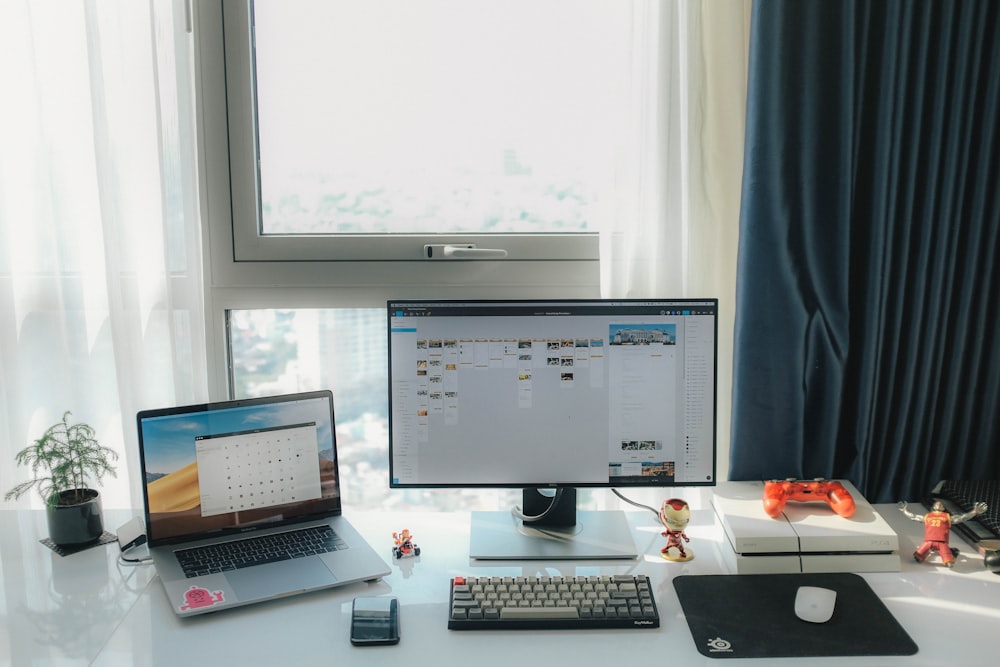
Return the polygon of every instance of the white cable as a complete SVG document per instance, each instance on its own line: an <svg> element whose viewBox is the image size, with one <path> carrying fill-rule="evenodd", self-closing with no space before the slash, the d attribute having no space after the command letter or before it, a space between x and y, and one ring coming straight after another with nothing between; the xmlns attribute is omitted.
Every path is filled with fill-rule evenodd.
<svg viewBox="0 0 1000 667"><path fill-rule="evenodd" d="M531 523L536 522L544 518L554 511L561 497L563 489L558 487L555 492L549 505L541 514L530 516L524 514L520 506L514 506L511 510L512 515L526 523Z"/></svg>

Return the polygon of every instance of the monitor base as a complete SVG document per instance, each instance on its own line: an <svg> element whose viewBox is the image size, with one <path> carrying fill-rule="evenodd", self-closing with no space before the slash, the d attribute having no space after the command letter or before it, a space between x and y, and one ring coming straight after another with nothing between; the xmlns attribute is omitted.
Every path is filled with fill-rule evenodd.
<svg viewBox="0 0 1000 667"><path fill-rule="evenodd" d="M636 559L638 554L625 513L619 510L603 511L578 511L576 525L561 527L550 526L536 528L524 524L509 512L500 511L490 512L475 511L471 513L470 558L485 560L579 560L602 559Z"/></svg>

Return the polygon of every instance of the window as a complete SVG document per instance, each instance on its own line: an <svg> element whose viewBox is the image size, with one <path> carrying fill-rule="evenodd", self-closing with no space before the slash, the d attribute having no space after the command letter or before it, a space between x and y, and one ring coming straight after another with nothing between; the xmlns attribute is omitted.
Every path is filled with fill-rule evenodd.
<svg viewBox="0 0 1000 667"><path fill-rule="evenodd" d="M387 299L422 295L496 297L594 297L599 291L597 234L611 210L621 148L631 20L630 5L611 0L506 1L467 3L456 0L327 2L308 0L218 0L194 4L204 216L211 282L207 299L215 348L213 394L228 395L237 385L225 367L234 344L225 323L230 310L381 307ZM464 244L507 251L506 258L481 261L429 261L425 244Z"/></svg>
<svg viewBox="0 0 1000 667"><path fill-rule="evenodd" d="M371 450L371 472L382 486L386 476L385 369L372 364L370 377L357 373L347 341L359 336L375 349L385 346L384 322L372 325L369 317L394 298L591 298L599 295L598 233L621 209L622 164L633 164L624 153L635 146L634 107L629 68L634 65L634 5L616 0L511 0L469 3L459 0L312 2L301 0L208 0L194 4L205 241L209 281L207 299L213 398L328 386L332 389L355 456ZM428 260L425 244L460 244L507 251L506 257L472 261Z"/></svg>
<svg viewBox="0 0 1000 667"><path fill-rule="evenodd" d="M521 0L468 3L457 0L327 2L320 0L224 1L223 10L235 256L240 260L415 260L425 258L424 243L474 243L481 248L503 248L512 260L596 260L597 231L612 193L624 111L630 8L612 0Z"/></svg>

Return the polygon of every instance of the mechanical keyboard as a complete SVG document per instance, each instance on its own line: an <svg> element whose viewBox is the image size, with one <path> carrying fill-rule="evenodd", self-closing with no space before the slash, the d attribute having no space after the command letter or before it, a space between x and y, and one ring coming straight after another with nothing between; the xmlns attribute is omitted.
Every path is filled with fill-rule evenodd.
<svg viewBox="0 0 1000 667"><path fill-rule="evenodd" d="M661 623L648 577L641 575L606 575L569 577L454 577L450 583L449 615L448 628L452 630L649 628L657 628Z"/></svg>

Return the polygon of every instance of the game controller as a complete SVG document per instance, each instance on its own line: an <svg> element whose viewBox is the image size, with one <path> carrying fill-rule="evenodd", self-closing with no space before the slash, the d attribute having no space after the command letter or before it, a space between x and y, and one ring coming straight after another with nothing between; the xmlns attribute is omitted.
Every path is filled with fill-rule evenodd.
<svg viewBox="0 0 1000 667"><path fill-rule="evenodd" d="M766 481L764 485L763 500L764 509L769 516L776 517L782 512L788 500L803 502L824 501L832 508L835 513L845 518L852 516L856 508L855 501L845 487L839 482L818 478L813 480L801 480L791 479Z"/></svg>

